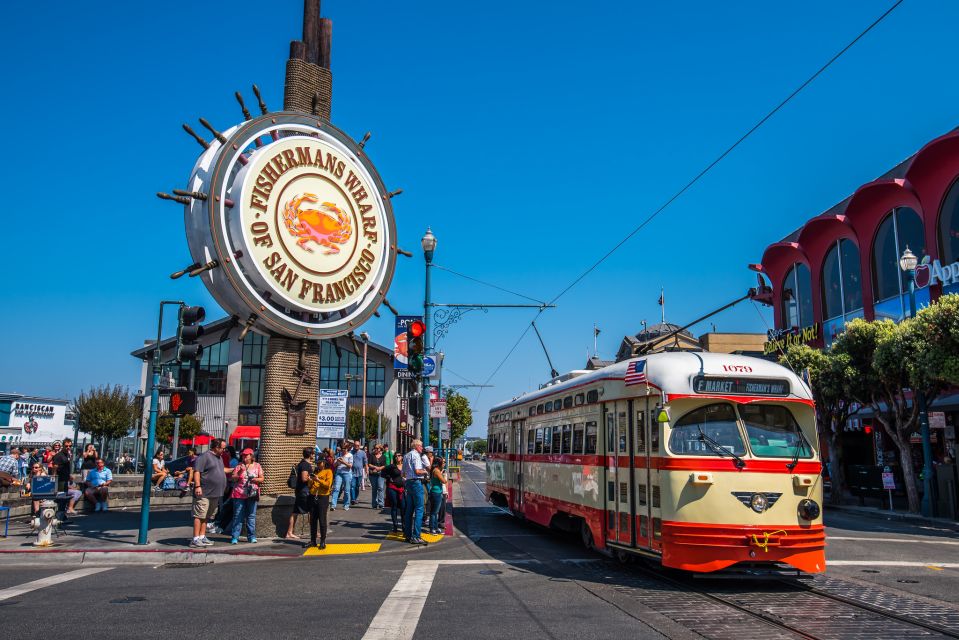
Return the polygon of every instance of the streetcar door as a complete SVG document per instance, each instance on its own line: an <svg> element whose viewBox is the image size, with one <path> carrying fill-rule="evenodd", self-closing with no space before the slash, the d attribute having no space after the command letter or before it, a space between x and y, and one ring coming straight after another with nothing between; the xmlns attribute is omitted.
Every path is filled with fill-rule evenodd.
<svg viewBox="0 0 959 640"><path fill-rule="evenodd" d="M638 547L647 549L651 548L652 536L651 530L652 514L652 487L653 479L652 474L654 463L652 455L652 448L651 427L655 425L654 418L650 413L651 405L647 396L633 401L632 414L634 419L636 482L636 538Z"/></svg>
<svg viewBox="0 0 959 640"><path fill-rule="evenodd" d="M510 485L515 488L515 497L510 500L514 512L523 513L524 503L523 476L524 478L524 453L526 444L524 441L524 420L515 420L512 424L511 450L513 461L512 465L513 475L511 479Z"/></svg>
<svg viewBox="0 0 959 640"><path fill-rule="evenodd" d="M633 542L632 509L632 465L629 411L626 400L607 404L605 413L606 427L607 490L607 540L623 545L632 546Z"/></svg>

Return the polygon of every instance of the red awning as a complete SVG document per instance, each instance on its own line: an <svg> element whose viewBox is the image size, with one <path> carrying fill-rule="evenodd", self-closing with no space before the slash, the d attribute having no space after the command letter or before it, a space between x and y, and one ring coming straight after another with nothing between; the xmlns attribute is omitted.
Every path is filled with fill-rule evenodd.
<svg viewBox="0 0 959 640"><path fill-rule="evenodd" d="M191 446L195 445L200 446L204 446L209 445L212 438L209 434L202 433L194 438L187 438L181 439L180 444L182 445Z"/></svg>
<svg viewBox="0 0 959 640"><path fill-rule="evenodd" d="M259 425L240 425L232 432L229 438L231 442L241 439L260 439L261 429Z"/></svg>

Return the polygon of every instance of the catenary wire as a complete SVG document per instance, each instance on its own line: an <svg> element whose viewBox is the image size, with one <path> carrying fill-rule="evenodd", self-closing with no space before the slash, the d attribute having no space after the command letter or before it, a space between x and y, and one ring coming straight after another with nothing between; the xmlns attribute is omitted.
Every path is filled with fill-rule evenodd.
<svg viewBox="0 0 959 640"><path fill-rule="evenodd" d="M610 257L621 247L687 191L796 96L898 7L905 0L898 0L884 12L791 93L737 140L683 186L607 252L555 296L548 304L553 304L585 278ZM532 326L532 322L525 328L517 341L487 379L487 384L503 366ZM541 310L533 321L541 314Z"/></svg>
<svg viewBox="0 0 959 640"><path fill-rule="evenodd" d="M520 297L531 301L541 305L545 305L545 302L505 288L458 272L438 264L434 264L431 266L468 280Z"/></svg>

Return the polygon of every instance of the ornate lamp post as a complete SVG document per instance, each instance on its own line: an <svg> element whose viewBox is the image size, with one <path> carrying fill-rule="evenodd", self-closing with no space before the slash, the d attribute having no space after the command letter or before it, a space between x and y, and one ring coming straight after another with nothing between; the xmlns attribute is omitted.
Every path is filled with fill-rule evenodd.
<svg viewBox="0 0 959 640"><path fill-rule="evenodd" d="M914 394L918 405L923 457L923 493L921 505L921 514L928 517L933 515L933 507L932 456L930 430L925 396L921 390L917 389ZM910 317L914 318L916 314L915 285L915 270L918 263L918 257L906 246L899 262L902 271L906 273L909 285Z"/></svg>
<svg viewBox="0 0 959 640"><path fill-rule="evenodd" d="M430 342L430 334L431 296L430 281L432 262L437 240L429 227L421 240L425 261L425 283L424 316L425 329L424 344L424 353L429 354L432 346ZM430 427L431 419L429 413L430 405L429 380L427 376L423 374L422 383L423 395L422 428L422 439L425 447L430 445Z"/></svg>

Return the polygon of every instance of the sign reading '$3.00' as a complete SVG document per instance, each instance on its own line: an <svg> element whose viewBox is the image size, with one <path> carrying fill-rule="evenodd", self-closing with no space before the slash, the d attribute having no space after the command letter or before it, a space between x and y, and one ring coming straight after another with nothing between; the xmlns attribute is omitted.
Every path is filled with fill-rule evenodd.
<svg viewBox="0 0 959 640"><path fill-rule="evenodd" d="M363 171L347 162L337 150L319 140L295 135L271 145L268 153L259 153L243 170L241 193L243 237L261 273L271 280L274 289L292 302L322 312L338 310L360 299L368 288L364 286L383 256L383 237L376 193Z"/></svg>

